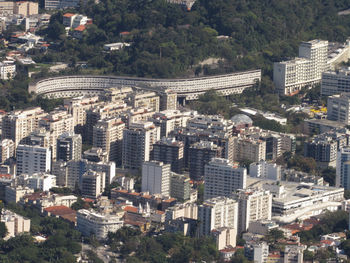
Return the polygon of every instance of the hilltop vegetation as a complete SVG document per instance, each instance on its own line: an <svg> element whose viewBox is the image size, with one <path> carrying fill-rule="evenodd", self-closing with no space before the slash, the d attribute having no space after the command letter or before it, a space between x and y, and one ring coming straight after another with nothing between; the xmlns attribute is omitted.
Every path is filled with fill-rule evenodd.
<svg viewBox="0 0 350 263"><path fill-rule="evenodd" d="M254 68L263 68L265 73L271 76L272 72L272 62L297 54L297 47L300 41L316 38L321 38L333 41L344 41L350 34L350 16L338 16L337 12L349 7L349 1L327 1L317 0L307 1L229 0L198 0L189 13L177 5L167 4L165 0L136 0L132 1L122 0L101 0L99 4L89 3L78 11L93 19L93 24L88 29L84 39L80 41L69 39L64 35L64 29L61 24L62 18L62 12L54 15L47 31L41 32L52 40L60 42L55 48L54 52L44 55L37 54L36 59L43 62L65 60L73 65L78 61L87 60L97 73L127 74L140 76L163 77L174 77L189 74L189 72L211 74L221 73ZM122 41L132 42L132 46L122 51L107 54L102 52L103 43ZM209 57L214 57L222 59L217 68L212 68L208 66L198 66L198 63ZM231 38L224 40L218 40L217 35L225 35ZM131 33L123 36L119 34L126 31Z"/></svg>

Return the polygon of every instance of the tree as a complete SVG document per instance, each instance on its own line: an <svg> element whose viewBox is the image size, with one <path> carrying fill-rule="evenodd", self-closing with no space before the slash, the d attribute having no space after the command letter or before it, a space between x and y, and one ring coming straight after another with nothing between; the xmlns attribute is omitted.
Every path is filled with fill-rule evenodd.
<svg viewBox="0 0 350 263"><path fill-rule="evenodd" d="M8 231L6 226L4 222L0 222L0 237L3 238L7 235Z"/></svg>

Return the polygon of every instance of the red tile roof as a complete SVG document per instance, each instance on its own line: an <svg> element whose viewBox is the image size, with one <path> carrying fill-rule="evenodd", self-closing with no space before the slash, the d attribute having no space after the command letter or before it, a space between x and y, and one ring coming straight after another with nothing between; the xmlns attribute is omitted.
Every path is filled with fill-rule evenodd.
<svg viewBox="0 0 350 263"><path fill-rule="evenodd" d="M134 213L138 213L138 208L136 207L130 206L126 206L124 209L124 211Z"/></svg>
<svg viewBox="0 0 350 263"><path fill-rule="evenodd" d="M69 214L76 213L74 210L66 206L60 205L62 206L53 206L45 208L44 211L48 212L54 215L60 216Z"/></svg>
<svg viewBox="0 0 350 263"><path fill-rule="evenodd" d="M76 14L71 13L67 13L62 16L67 17L71 17L75 15Z"/></svg>
<svg viewBox="0 0 350 263"><path fill-rule="evenodd" d="M78 31L82 32L85 31L86 27L84 25L80 25L73 30Z"/></svg>

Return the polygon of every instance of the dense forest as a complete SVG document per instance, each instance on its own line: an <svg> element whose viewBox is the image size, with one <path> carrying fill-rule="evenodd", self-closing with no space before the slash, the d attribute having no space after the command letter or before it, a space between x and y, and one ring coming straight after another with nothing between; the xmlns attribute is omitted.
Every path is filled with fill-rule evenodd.
<svg viewBox="0 0 350 263"><path fill-rule="evenodd" d="M300 41L320 38L332 41L344 41L350 34L350 16L339 16L337 12L350 7L350 1L320 0L305 1L247 0L220 0L216 1L206 0L198 0L189 12L177 5L169 4L164 0L113 0L101 0L99 4L90 3L81 7L79 11L93 19L93 25L89 26L85 37L80 41L66 38L62 24L62 12L54 15L48 28L40 32L59 45L53 45L53 50L47 54L36 54L35 59L42 62L60 61L65 60L73 65L78 61L86 61L100 73L128 74L140 76L169 77L188 75L189 71L198 74L214 74L253 68L263 68L264 72L271 76L272 62L297 55L297 47ZM102 44L123 41L132 43L131 47L118 52L103 53ZM205 65L201 67L198 63L209 57L221 58L216 68ZM218 39L219 34L230 37L225 39ZM127 36L119 33L129 31Z"/></svg>

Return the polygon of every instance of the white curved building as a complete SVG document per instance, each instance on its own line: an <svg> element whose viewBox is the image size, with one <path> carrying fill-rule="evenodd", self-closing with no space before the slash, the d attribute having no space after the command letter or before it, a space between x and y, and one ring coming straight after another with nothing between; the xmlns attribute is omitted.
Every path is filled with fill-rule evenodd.
<svg viewBox="0 0 350 263"><path fill-rule="evenodd" d="M204 93L209 90L216 90L224 95L237 94L242 92L245 88L250 87L261 80L261 70L248 71L228 74L197 78L179 79L155 79L131 77L103 76L75 75L49 78L41 80L29 85L29 91L50 98L74 97L84 95L98 95L106 89L113 87L123 87L121 86L138 87L159 92L169 90L176 92L178 97L187 100L192 100L197 99L199 95Z"/></svg>

